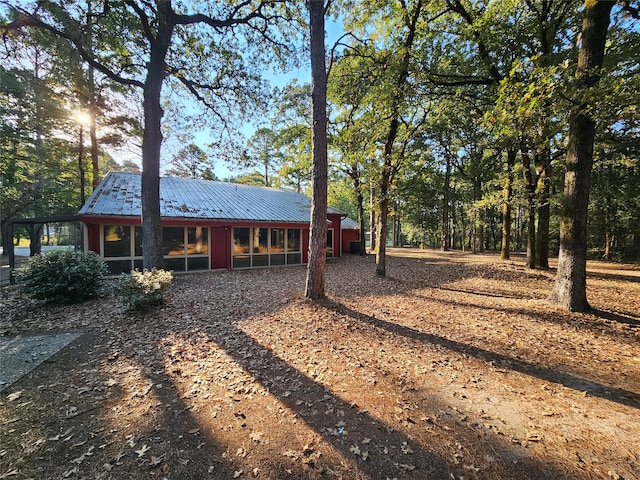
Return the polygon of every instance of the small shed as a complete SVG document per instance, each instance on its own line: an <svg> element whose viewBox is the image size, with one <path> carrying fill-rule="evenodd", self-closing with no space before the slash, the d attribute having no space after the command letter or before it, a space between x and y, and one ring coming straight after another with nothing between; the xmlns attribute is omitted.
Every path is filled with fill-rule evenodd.
<svg viewBox="0 0 640 480"><path fill-rule="evenodd" d="M341 236L342 240L341 249L343 253L359 253L360 245L359 246L360 236L360 228L358 222L357 222L349 217L345 217L341 222L341 228L342 232Z"/></svg>
<svg viewBox="0 0 640 480"><path fill-rule="evenodd" d="M162 177L160 181L160 201L164 259L168 269L176 271L189 271L219 269L240 269L302 264L308 262L309 232L311 201L307 196L288 190L187 178ZM115 274L142 267L141 175L111 171L104 178L79 212L79 217L85 228L85 249L98 253L108 264L111 272ZM347 216L344 212L330 207L327 216L327 256L340 257L345 250L341 223Z"/></svg>

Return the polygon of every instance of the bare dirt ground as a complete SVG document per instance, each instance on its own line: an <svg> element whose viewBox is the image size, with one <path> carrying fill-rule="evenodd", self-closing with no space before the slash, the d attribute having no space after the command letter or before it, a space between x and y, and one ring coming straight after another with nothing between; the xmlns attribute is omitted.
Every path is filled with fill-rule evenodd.
<svg viewBox="0 0 640 480"><path fill-rule="evenodd" d="M587 293L594 310L588 314L565 313L546 302L555 272L526 270L522 259L504 262L493 256L393 248L385 279L375 278L373 259L348 255L327 264L327 300L315 303L303 299L305 267L179 275L165 305L147 314L129 314L111 295L77 306L52 307L36 305L21 297L13 287L2 287L1 335L52 332L85 332L79 339L0 393L0 479L307 479L640 479L640 267L590 262Z"/></svg>

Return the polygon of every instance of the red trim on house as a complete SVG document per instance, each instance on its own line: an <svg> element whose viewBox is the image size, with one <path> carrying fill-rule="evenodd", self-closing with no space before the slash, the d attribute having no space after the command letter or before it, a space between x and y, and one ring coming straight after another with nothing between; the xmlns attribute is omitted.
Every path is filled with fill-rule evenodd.
<svg viewBox="0 0 640 480"><path fill-rule="evenodd" d="M301 233L302 239L302 263L308 263L309 255L310 235L310 231L308 227L303 229Z"/></svg>
<svg viewBox="0 0 640 480"><path fill-rule="evenodd" d="M232 269L232 227L238 227L295 228L301 229L302 243L302 263L307 263L309 255L309 225L289 222L268 222L188 219L162 218L162 226L179 226L186 227L201 226L210 228L209 242L210 262L210 269ZM100 246L101 242L100 225L108 224L131 225L141 225L140 217L94 216L83 216L79 218L86 224L88 245L89 250L100 254ZM340 257L344 253L350 253L350 242L359 240L359 230L342 230L340 226L343 214L328 214L328 228L334 230L333 247L333 257Z"/></svg>
<svg viewBox="0 0 640 480"><path fill-rule="evenodd" d="M100 224L86 224L87 228L87 233L88 249L94 252L99 255L101 254L100 247Z"/></svg>

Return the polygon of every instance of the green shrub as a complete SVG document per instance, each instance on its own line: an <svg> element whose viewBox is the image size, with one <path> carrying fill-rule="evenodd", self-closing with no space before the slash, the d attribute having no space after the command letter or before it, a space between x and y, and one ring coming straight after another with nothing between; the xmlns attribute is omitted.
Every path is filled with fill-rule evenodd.
<svg viewBox="0 0 640 480"><path fill-rule="evenodd" d="M21 284L21 290L36 299L52 303L64 304L79 303L89 298L95 297L99 294L102 283L102 277L108 273L107 265L100 257L93 252L77 252L56 250L40 254L30 258L25 268L17 272L17 279Z"/></svg>
<svg viewBox="0 0 640 480"><path fill-rule="evenodd" d="M164 299L164 295L172 283L173 275L171 271L151 269L150 271L145 269L144 271L133 270L130 274L122 274L114 287L114 292L129 309L134 310L142 310L160 304Z"/></svg>

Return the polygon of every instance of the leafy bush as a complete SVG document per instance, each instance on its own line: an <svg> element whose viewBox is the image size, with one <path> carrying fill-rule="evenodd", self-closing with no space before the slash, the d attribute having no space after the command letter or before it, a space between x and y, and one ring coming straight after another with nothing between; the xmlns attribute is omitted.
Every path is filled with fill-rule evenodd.
<svg viewBox="0 0 640 480"><path fill-rule="evenodd" d="M114 292L129 309L134 310L142 310L156 305L162 303L165 293L172 284L173 276L171 271L151 269L150 271L145 269L144 271L133 270L130 274L122 274L114 287Z"/></svg>
<svg viewBox="0 0 640 480"><path fill-rule="evenodd" d="M40 254L30 258L25 268L17 272L17 280L22 283L21 287L22 291L39 300L61 304L79 303L98 295L102 284L102 277L108 273L107 265L100 257L93 252L56 251L58 250Z"/></svg>

